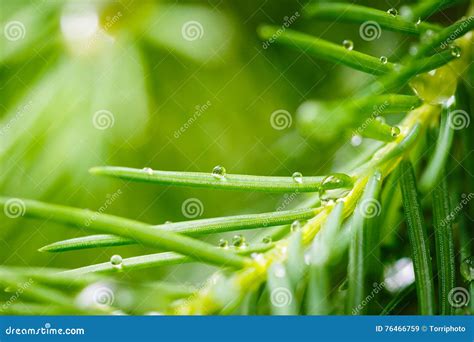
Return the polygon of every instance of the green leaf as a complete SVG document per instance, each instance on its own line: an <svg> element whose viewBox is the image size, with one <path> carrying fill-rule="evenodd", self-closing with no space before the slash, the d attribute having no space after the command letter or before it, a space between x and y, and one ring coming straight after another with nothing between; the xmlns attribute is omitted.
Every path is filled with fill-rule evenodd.
<svg viewBox="0 0 474 342"><path fill-rule="evenodd" d="M412 295L415 291L415 283L412 283L404 288L398 292L395 296L383 309L380 314L381 315L386 315L397 314L399 313L394 311L401 306L400 305L406 302Z"/></svg>
<svg viewBox="0 0 474 342"><path fill-rule="evenodd" d="M398 169L400 186L402 194L402 200L408 228L408 232L410 245L414 268L417 293L419 309L419 313L423 315L431 315L435 314L434 288L432 266L432 261L430 251L430 244L424 222L422 209L418 195L417 185L413 168L410 162L406 160L402 160Z"/></svg>
<svg viewBox="0 0 474 342"><path fill-rule="evenodd" d="M69 270L60 273L67 276L76 275L81 275L91 273L115 273L123 271L127 272L158 267L174 265L195 262L196 260L191 257L172 252L164 252L138 256L123 259L120 268L115 267L110 262L110 261ZM244 249L236 248L230 248L227 250L217 247L213 247L228 254L249 255L253 253L266 251L272 248L274 244L268 243L270 244L256 244Z"/></svg>
<svg viewBox="0 0 474 342"><path fill-rule="evenodd" d="M455 273L456 269L455 262L455 255L452 225L449 195L445 176L442 173L442 178L432 194L434 226L436 253L438 272L438 279L440 310L440 315L452 315L452 309L450 302L449 293L455 286Z"/></svg>
<svg viewBox="0 0 474 342"><path fill-rule="evenodd" d="M127 180L170 185L201 187L219 189L252 191L275 192L318 192L321 179L324 177L303 177L303 182L297 182L291 177L254 176L248 175L226 174L225 177L216 177L211 174L213 173L165 171L109 166L91 168L90 173L97 175L107 176L119 178Z"/></svg>
<svg viewBox="0 0 474 342"><path fill-rule="evenodd" d="M282 44L297 49L320 59L342 64L357 70L376 75L382 75L394 71L394 64L388 62L384 64L379 59L357 51L345 49L342 45L335 44L313 36L288 29L283 30L279 27L264 25L259 27L258 32L261 38L267 40L272 43Z"/></svg>
<svg viewBox="0 0 474 342"><path fill-rule="evenodd" d="M378 198L382 182L382 176L378 170L370 177L363 194L356 207L352 221L351 228L351 233L352 237L349 252L348 277L348 285L347 306L346 313L356 315L365 313L367 309L367 305L363 304L365 300L367 289L371 287L372 283L367 276L374 266L370 259L369 253L376 247L372 244L378 240L372 236L377 233L375 227L369 223L380 214L381 207Z"/></svg>
<svg viewBox="0 0 474 342"><path fill-rule="evenodd" d="M381 35L380 27L391 31L406 33L408 34L419 35L428 29L435 30L440 30L439 26L423 22L418 25L405 19L399 15L395 16L383 11L359 5L343 3L331 3L318 3L307 6L305 11L309 17L320 19L357 23L363 24L369 21L375 22L379 27L373 26L375 30L380 30Z"/></svg>
<svg viewBox="0 0 474 342"><path fill-rule="evenodd" d="M389 150L385 152L381 158L373 158L369 165L373 168L381 165L402 155L411 148L418 138L420 134L421 128L422 127L421 123L416 123L413 127L399 143L394 142L389 145L388 144Z"/></svg>
<svg viewBox="0 0 474 342"><path fill-rule="evenodd" d="M371 101L372 96L382 94L388 92L398 92L415 76L438 68L458 58L452 51L442 51L444 52L437 53L431 56L424 58L417 57L411 59L396 72L385 75L381 77L375 82L359 91L355 96L365 98L367 102Z"/></svg>
<svg viewBox="0 0 474 342"><path fill-rule="evenodd" d="M160 231L165 231L183 234L190 236L196 236L257 228L277 226L290 223L296 220L306 220L315 216L320 209L295 209L295 210L271 212L270 213L243 215L206 219L187 221L151 226L149 226ZM38 249L42 252L59 252L82 249L135 244L136 240L110 235L93 235L83 237L70 239L56 242Z"/></svg>
<svg viewBox="0 0 474 342"><path fill-rule="evenodd" d="M470 16L455 23L435 34L424 44L421 45L413 58L414 59L418 58L425 55L429 52L434 49L444 49L449 48L452 43L457 39L461 37L470 31L474 29L474 16Z"/></svg>
<svg viewBox="0 0 474 342"><path fill-rule="evenodd" d="M284 265L280 263L274 263L268 268L267 277L271 311L273 315L294 315L298 314L298 308L297 303L291 282L289 278Z"/></svg>
<svg viewBox="0 0 474 342"><path fill-rule="evenodd" d="M423 19L427 18L436 13L444 9L452 6L458 3L465 2L467 0L424 0L413 4L411 8L411 15L413 20L417 20L418 18Z"/></svg>
<svg viewBox="0 0 474 342"><path fill-rule="evenodd" d="M12 288L13 292L16 292L20 288L22 295L29 299L40 302L54 304L66 307L72 307L71 300L70 298L59 291L36 283L32 278L24 277L13 272L3 267L0 270L0 284Z"/></svg>
<svg viewBox="0 0 474 342"><path fill-rule="evenodd" d="M28 217L42 218L52 221L80 227L85 226L89 229L105 233L115 234L121 236L126 237L144 245L177 252L191 257L200 261L223 266L227 266L237 268L243 267L247 262L246 258L217 249L213 246L201 241L176 233L155 229L144 223L120 217L92 212L88 210L84 210L70 207L49 204L31 200L15 199L21 203L24 210L24 215ZM8 198L0 197L0 204L4 207L8 206L10 202Z"/></svg>
<svg viewBox="0 0 474 342"><path fill-rule="evenodd" d="M344 202L339 200L329 215L321 230L315 238L311 247L308 290L306 306L307 313L311 315L326 315L330 313L331 305L329 300L330 296L330 276L328 268L328 264L342 223L343 217Z"/></svg>
<svg viewBox="0 0 474 342"><path fill-rule="evenodd" d="M423 175L421 177L419 185L421 191L425 193L434 188L437 183L439 183L444 168L452 145L454 134L454 130L451 126L452 124L449 117L450 113L454 106L444 106L441 115L441 121L439 130L439 134L434 151L431 156L428 164Z"/></svg>
<svg viewBox="0 0 474 342"><path fill-rule="evenodd" d="M302 237L302 233L300 229L295 230L289 238L288 251L288 258L286 268L288 273L288 277L295 292L297 286L300 282L304 274L305 270L304 254Z"/></svg>

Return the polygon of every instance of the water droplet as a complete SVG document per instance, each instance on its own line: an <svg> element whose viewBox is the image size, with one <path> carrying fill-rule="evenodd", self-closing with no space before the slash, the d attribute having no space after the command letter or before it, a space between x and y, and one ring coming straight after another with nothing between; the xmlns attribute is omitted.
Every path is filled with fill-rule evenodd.
<svg viewBox="0 0 474 342"><path fill-rule="evenodd" d="M121 256L119 255L114 255L110 258L110 262L111 264L114 268L120 269L122 268L122 264L123 260Z"/></svg>
<svg viewBox="0 0 474 342"><path fill-rule="evenodd" d="M276 277L281 278L285 277L286 273L285 267L282 264L278 263L279 264L275 264L274 271Z"/></svg>
<svg viewBox="0 0 474 342"><path fill-rule="evenodd" d="M392 137L397 137L400 133L400 128L397 126L393 126L391 129L391 133Z"/></svg>
<svg viewBox="0 0 474 342"><path fill-rule="evenodd" d="M235 235L232 239L232 245L235 247L242 247L245 243L245 238L241 235Z"/></svg>
<svg viewBox="0 0 474 342"><path fill-rule="evenodd" d="M418 45L416 44L412 44L411 46L410 44L409 50L409 54L412 55L416 55L418 52Z"/></svg>
<svg viewBox="0 0 474 342"><path fill-rule="evenodd" d="M387 290L393 293L397 292L414 282L415 278L412 260L405 257L398 260L391 265L387 266L384 271L384 282Z"/></svg>
<svg viewBox="0 0 474 342"><path fill-rule="evenodd" d="M143 168L143 171L149 175L153 175L153 169L148 167L144 167L146 168Z"/></svg>
<svg viewBox="0 0 474 342"><path fill-rule="evenodd" d="M362 140L363 142L362 136L358 135L354 135L353 137L352 135L351 141L351 145L357 147L355 146L360 146L362 144Z"/></svg>
<svg viewBox="0 0 474 342"><path fill-rule="evenodd" d="M398 15L398 11L394 8L391 8L387 10L387 13L392 16L394 17Z"/></svg>
<svg viewBox="0 0 474 342"><path fill-rule="evenodd" d="M421 18L418 18L417 22L416 23L417 26L421 24Z"/></svg>
<svg viewBox="0 0 474 342"><path fill-rule="evenodd" d="M214 178L221 179L221 180L225 179L226 175L226 170L223 166L217 165L219 166L215 166L212 171L212 174Z"/></svg>
<svg viewBox="0 0 474 342"><path fill-rule="evenodd" d="M169 220L167 220L167 222L166 220L164 224L170 224L173 222Z"/></svg>
<svg viewBox="0 0 474 342"><path fill-rule="evenodd" d="M263 236L262 242L267 244L272 242L272 237L270 236L265 236L264 238Z"/></svg>
<svg viewBox="0 0 474 342"><path fill-rule="evenodd" d="M334 173L324 178L321 182L319 194L322 201L326 202L330 200L334 200L343 197L348 194L351 190L353 185L353 180L349 175L340 173Z"/></svg>
<svg viewBox="0 0 474 342"><path fill-rule="evenodd" d="M301 222L298 220L296 220L292 222L291 227L291 231L294 232L300 230L302 227Z"/></svg>
<svg viewBox="0 0 474 342"><path fill-rule="evenodd" d="M338 291L341 292L342 292L348 289L348 280L346 277L340 285L339 284Z"/></svg>
<svg viewBox="0 0 474 342"><path fill-rule="evenodd" d="M310 252L306 252L304 255L304 260L306 265L310 265L311 263L311 254Z"/></svg>
<svg viewBox="0 0 474 342"><path fill-rule="evenodd" d="M350 51L353 50L354 45L352 41L350 40L344 40L342 44L345 49Z"/></svg>
<svg viewBox="0 0 474 342"><path fill-rule="evenodd" d="M300 184L304 183L303 182L303 175L299 172L294 172L292 175L293 180L297 183Z"/></svg>
<svg viewBox="0 0 474 342"><path fill-rule="evenodd" d="M421 36L421 41L422 43L426 43L430 41L435 34L435 32L433 30L429 29L430 30L426 30Z"/></svg>
<svg viewBox="0 0 474 342"><path fill-rule="evenodd" d="M400 9L400 16L409 21L412 21L413 19L413 13L412 9L408 6L402 6Z"/></svg>
<svg viewBox="0 0 474 342"><path fill-rule="evenodd" d="M474 256L470 256L466 258L462 261L461 268L461 273L468 283L474 280Z"/></svg>
<svg viewBox="0 0 474 342"><path fill-rule="evenodd" d="M381 56L380 58L380 62L383 64L387 64L388 60L389 59L385 56Z"/></svg>
<svg viewBox="0 0 474 342"><path fill-rule="evenodd" d="M381 123L385 123L385 118L382 116L378 116L377 115L376 120Z"/></svg>
<svg viewBox="0 0 474 342"><path fill-rule="evenodd" d="M457 46L454 45L450 47L451 53L451 55L457 58L459 58L461 55L461 49Z"/></svg>
<svg viewBox="0 0 474 342"><path fill-rule="evenodd" d="M228 248L228 241L225 239L220 239L218 243L218 246L221 248Z"/></svg>
<svg viewBox="0 0 474 342"><path fill-rule="evenodd" d="M265 263L265 259L262 253L252 253L251 256L251 258L255 260L256 262L260 264L264 264Z"/></svg>

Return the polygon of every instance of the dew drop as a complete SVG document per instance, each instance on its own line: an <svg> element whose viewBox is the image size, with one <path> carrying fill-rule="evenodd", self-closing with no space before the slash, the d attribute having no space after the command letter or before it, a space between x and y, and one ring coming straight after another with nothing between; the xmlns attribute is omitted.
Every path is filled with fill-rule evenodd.
<svg viewBox="0 0 474 342"><path fill-rule="evenodd" d="M400 9L400 16L409 21L412 21L413 19L413 13L412 9L408 6L402 6Z"/></svg>
<svg viewBox="0 0 474 342"><path fill-rule="evenodd" d="M232 245L235 247L244 247L246 246L245 239L242 235L235 235L232 239Z"/></svg>
<svg viewBox="0 0 474 342"><path fill-rule="evenodd" d="M421 37L421 41L422 43L426 43L430 41L432 41L431 40L435 34L435 32L433 30L429 29L424 32Z"/></svg>
<svg viewBox="0 0 474 342"><path fill-rule="evenodd" d="M285 277L286 273L285 267L281 264L276 264L274 268L274 272L276 277L281 278Z"/></svg>
<svg viewBox="0 0 474 342"><path fill-rule="evenodd" d="M270 236L265 236L264 238L263 236L262 242L268 244L272 242L272 237Z"/></svg>
<svg viewBox="0 0 474 342"><path fill-rule="evenodd" d="M251 258L255 260L257 263L261 264L265 264L265 259L262 253L252 253L251 256Z"/></svg>
<svg viewBox="0 0 474 342"><path fill-rule="evenodd" d="M398 15L398 11L394 8L391 8L387 10L387 13L392 16L394 17Z"/></svg>
<svg viewBox="0 0 474 342"><path fill-rule="evenodd" d="M344 40L342 44L345 49L350 51L353 50L354 45L352 41L350 40Z"/></svg>
<svg viewBox="0 0 474 342"><path fill-rule="evenodd" d="M304 255L304 261L306 265L310 265L311 263L311 254L310 252L306 252Z"/></svg>
<svg viewBox="0 0 474 342"><path fill-rule="evenodd" d="M463 260L461 267L461 273L466 280L466 281L470 282L474 280L474 256L469 256Z"/></svg>
<svg viewBox="0 0 474 342"><path fill-rule="evenodd" d="M212 173L213 177L217 179L221 179L221 180L225 179L226 175L226 169L222 166L218 165L213 168Z"/></svg>
<svg viewBox="0 0 474 342"><path fill-rule="evenodd" d="M295 172L292 174L292 178L296 183L301 184L303 183L303 175L299 172Z"/></svg>
<svg viewBox="0 0 474 342"><path fill-rule="evenodd" d="M412 55L412 56L417 54L418 53L418 49L419 49L417 44L412 44L411 46L410 44L409 50L409 54Z"/></svg>
<svg viewBox="0 0 474 342"><path fill-rule="evenodd" d="M169 220L167 220L167 222L166 220L164 224L170 224L173 222Z"/></svg>
<svg viewBox="0 0 474 342"><path fill-rule="evenodd" d="M461 55L461 49L457 46L454 45L450 47L451 53L451 55L457 58L459 58Z"/></svg>
<svg viewBox="0 0 474 342"><path fill-rule="evenodd" d="M121 256L119 255L114 255L110 258L110 262L113 267L117 269L121 269L122 267L123 260Z"/></svg>
<svg viewBox="0 0 474 342"><path fill-rule="evenodd" d="M421 18L418 18L417 22L416 23L417 26L421 24Z"/></svg>
<svg viewBox="0 0 474 342"><path fill-rule="evenodd" d="M362 144L362 140L363 142L362 136L358 135L354 135L353 137L352 135L351 141L351 145L357 147L355 146L360 146Z"/></svg>
<svg viewBox="0 0 474 342"><path fill-rule="evenodd" d="M346 279L348 278L344 279L340 285L339 284L338 291L341 292L346 291L348 288L348 279Z"/></svg>
<svg viewBox="0 0 474 342"><path fill-rule="evenodd" d="M149 175L153 175L153 169L148 167L144 167L146 168L143 168L143 171Z"/></svg>
<svg viewBox="0 0 474 342"><path fill-rule="evenodd" d="M397 137L400 133L400 128L398 126L395 126L391 127L391 133L392 137Z"/></svg>
<svg viewBox="0 0 474 342"><path fill-rule="evenodd" d="M382 116L378 116L377 115L376 120L381 123L385 123L385 118Z"/></svg>
<svg viewBox="0 0 474 342"><path fill-rule="evenodd" d="M300 230L302 226L300 221L298 220L296 220L292 222L291 227L291 231L294 232Z"/></svg>
<svg viewBox="0 0 474 342"><path fill-rule="evenodd" d="M387 64L388 60L389 59L385 56L381 56L380 58L380 62L383 64Z"/></svg>
<svg viewBox="0 0 474 342"><path fill-rule="evenodd" d="M218 246L221 248L228 248L228 241L225 239L220 239L218 243Z"/></svg>
<svg viewBox="0 0 474 342"><path fill-rule="evenodd" d="M340 173L334 173L326 177L321 181L319 194L322 201L326 202L330 200L335 200L339 198L343 197L348 194L351 190L353 185L353 180L349 175Z"/></svg>

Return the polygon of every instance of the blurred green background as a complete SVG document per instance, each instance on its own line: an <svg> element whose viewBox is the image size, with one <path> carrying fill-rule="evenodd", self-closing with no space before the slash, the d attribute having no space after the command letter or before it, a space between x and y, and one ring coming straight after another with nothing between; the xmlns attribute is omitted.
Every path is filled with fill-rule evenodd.
<svg viewBox="0 0 474 342"><path fill-rule="evenodd" d="M274 44L264 49L256 34L258 24L269 23L280 26L301 10L307 1L280 0L214 1L1 1L0 73L1 85L0 118L0 194L9 196L30 198L94 210L101 208L108 198L115 198L105 212L157 224L165 222L186 220L181 208L184 201L195 197L204 204L201 218L276 210L285 196L147 185L91 176L87 169L99 165L116 165L140 168L210 172L215 165L223 165L229 173L288 176L297 170L305 175L323 174L348 162L360 150L343 140L327 146L306 139L297 132L295 113L301 103L310 99L334 99L346 97L370 77L340 66L316 60L299 51L292 51ZM70 228L42 221L3 218L0 222L0 263L11 265L31 265L70 268L109 260L110 256L118 253L125 257L153 252L140 246L79 251L54 255L36 252L41 246L62 239L90 234L85 230ZM348 38L353 41L356 49L376 56L385 55L396 62L393 52L400 45L409 48L410 40L395 33L385 32L383 39L367 43L351 25L310 22L299 16L290 27L338 42ZM272 128L270 117L278 109L291 113L292 125L282 130ZM362 1L358 3L384 9L402 6L400 1ZM142 277L154 277L165 270L143 272ZM189 266L181 266L179 272L190 278ZM220 237L212 236L206 239L215 244Z"/></svg>

